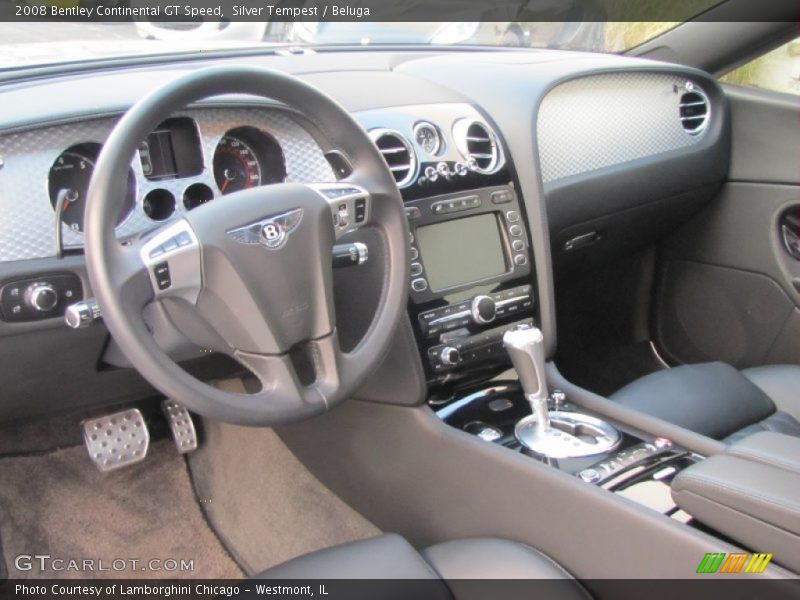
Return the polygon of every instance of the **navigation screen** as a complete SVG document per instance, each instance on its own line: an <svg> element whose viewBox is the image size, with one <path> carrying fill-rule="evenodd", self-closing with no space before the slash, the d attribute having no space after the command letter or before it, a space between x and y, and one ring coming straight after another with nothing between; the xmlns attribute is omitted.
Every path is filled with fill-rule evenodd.
<svg viewBox="0 0 800 600"><path fill-rule="evenodd" d="M416 235L427 279L431 290L435 292L506 273L507 269L497 219L494 213L481 215L448 221L418 228Z"/></svg>

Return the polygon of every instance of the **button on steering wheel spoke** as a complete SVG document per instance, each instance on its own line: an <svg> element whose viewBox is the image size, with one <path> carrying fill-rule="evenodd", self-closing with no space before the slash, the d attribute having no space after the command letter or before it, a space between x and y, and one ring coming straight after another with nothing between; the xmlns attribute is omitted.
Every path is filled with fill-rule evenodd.
<svg viewBox="0 0 800 600"><path fill-rule="evenodd" d="M190 224L186 220L182 219L159 230L140 245L139 255L147 270L156 298L171 296L183 298L192 304L196 303L202 285L200 243Z"/></svg>
<svg viewBox="0 0 800 600"><path fill-rule="evenodd" d="M370 223L371 213L371 195L366 189L359 185L345 182L334 182L330 183L313 183L307 185L322 196L328 203L331 209L336 239Z"/></svg>

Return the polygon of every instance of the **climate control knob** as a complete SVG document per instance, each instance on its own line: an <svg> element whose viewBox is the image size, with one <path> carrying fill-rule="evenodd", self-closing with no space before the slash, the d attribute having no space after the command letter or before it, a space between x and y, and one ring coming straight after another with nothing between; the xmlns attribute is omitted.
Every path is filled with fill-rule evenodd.
<svg viewBox="0 0 800 600"><path fill-rule="evenodd" d="M46 312L55 308L58 302L58 295L54 286L48 283L43 282L39 283L33 283L26 289L24 297L29 307L38 312Z"/></svg>
<svg viewBox="0 0 800 600"><path fill-rule="evenodd" d="M448 346L442 349L439 356L442 364L449 366L455 365L461 362L461 357L459 351L455 348Z"/></svg>
<svg viewBox="0 0 800 600"><path fill-rule="evenodd" d="M481 295L476 297L472 300L471 307L471 314L474 321L479 324L488 324L495 320L496 316L496 306L495 301L490 297L485 295Z"/></svg>

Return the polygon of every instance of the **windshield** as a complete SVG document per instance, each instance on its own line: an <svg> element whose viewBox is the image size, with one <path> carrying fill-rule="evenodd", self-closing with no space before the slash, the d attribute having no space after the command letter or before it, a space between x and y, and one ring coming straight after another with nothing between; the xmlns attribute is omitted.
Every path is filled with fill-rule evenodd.
<svg viewBox="0 0 800 600"><path fill-rule="evenodd" d="M622 52L655 37L677 25L682 21L632 22L607 22L600 4L581 3L583 20L576 20L574 11L568 13L569 21L455 21L451 22L309 21L232 21L225 18L194 18L190 20L168 21L145 17L124 21L103 21L99 11L109 11L116 5L121 11L137 4L136 0L60 0L37 4L37 0L17 0L15 10L20 11L22 22L0 22L0 70L17 67L111 58L252 48L265 48L285 46L317 47L343 45L378 46L388 44L446 46L458 45L564 49L595 52ZM39 6L52 11L57 4L60 10L91 11L82 13L62 13L71 18L86 16L85 20L41 22L50 17L34 18ZM692 11L682 16L686 21L716 3L712 0L691 1ZM519 12L513 16L525 16Z"/></svg>

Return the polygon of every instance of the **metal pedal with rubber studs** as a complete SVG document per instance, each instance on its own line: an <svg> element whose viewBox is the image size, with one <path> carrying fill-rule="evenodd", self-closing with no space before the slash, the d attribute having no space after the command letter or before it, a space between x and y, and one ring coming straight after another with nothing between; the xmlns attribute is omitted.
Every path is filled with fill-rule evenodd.
<svg viewBox="0 0 800 600"><path fill-rule="evenodd" d="M109 471L140 462L146 457L149 446L150 437L148 429L141 412L137 409L131 409L102 417L88 420L82 423L84 441L91 459L101 471Z"/></svg>
<svg viewBox="0 0 800 600"><path fill-rule="evenodd" d="M186 407L174 400L170 399L165 399L162 403L162 409L168 421L172 434L174 442L179 453L184 454L197 449L198 445L198 438L192 417Z"/></svg>

